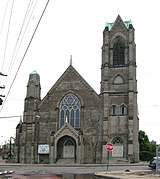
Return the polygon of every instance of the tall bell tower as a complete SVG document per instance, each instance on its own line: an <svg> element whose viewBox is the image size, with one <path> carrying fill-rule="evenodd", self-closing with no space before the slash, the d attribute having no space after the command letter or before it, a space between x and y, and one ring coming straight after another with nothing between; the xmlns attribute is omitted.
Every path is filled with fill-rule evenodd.
<svg viewBox="0 0 160 179"><path fill-rule="evenodd" d="M101 71L101 97L102 105L103 113L102 111L103 121L103 150L104 146L107 142L112 142L114 146L114 149L112 153L112 159L118 159L127 160L133 162L137 162L139 159L139 150L138 137L139 125L137 105L137 91L136 68L136 46L134 40L134 29L131 21L123 21L119 15L118 16L114 23L106 23L105 28L103 32L102 60Z"/></svg>

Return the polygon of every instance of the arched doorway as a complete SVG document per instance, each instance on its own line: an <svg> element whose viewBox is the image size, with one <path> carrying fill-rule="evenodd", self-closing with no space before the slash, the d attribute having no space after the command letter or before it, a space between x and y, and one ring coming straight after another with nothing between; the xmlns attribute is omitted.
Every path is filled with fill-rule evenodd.
<svg viewBox="0 0 160 179"><path fill-rule="evenodd" d="M69 136L63 136L65 137L60 138L57 143L57 160L62 159L74 159L75 161L76 157L76 143L75 139Z"/></svg>
<svg viewBox="0 0 160 179"><path fill-rule="evenodd" d="M112 141L112 142L114 146L114 149L112 153L112 157L114 157L123 158L124 156L124 143L122 139L123 138L117 137Z"/></svg>

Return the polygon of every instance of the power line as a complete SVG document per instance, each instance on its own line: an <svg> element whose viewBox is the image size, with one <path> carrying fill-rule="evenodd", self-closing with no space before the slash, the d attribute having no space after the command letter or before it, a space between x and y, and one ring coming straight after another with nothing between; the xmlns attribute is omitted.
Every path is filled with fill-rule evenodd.
<svg viewBox="0 0 160 179"><path fill-rule="evenodd" d="M1 71L3 71L4 61L4 59L6 51L7 44L8 38L9 30L11 19L11 15L10 13L10 18L9 23L7 35L5 47L4 55L2 64ZM10 0L8 0L5 8L5 12L4 13L2 22L0 30L0 37L1 35L1 34L3 27L6 15L8 7L9 1ZM8 76L6 75L1 72L0 71L0 76ZM11 13L13 8L13 3L12 1L12 4ZM3 102L3 101L0 97L0 101ZM1 95L1 97L4 97L4 95ZM0 77L0 81L1 83L1 79ZM3 89L5 88L0 88Z"/></svg>
<svg viewBox="0 0 160 179"><path fill-rule="evenodd" d="M23 39L28 27L30 21L34 10L35 9L35 5L30 16L28 22L26 26L23 34L21 39L20 41L20 37L24 28L25 22L28 20L26 20L30 10L32 5L29 5L31 4L31 0L30 1L27 7L27 8L24 19L23 20L21 28L16 42L13 53L11 59L13 60L11 60L7 74L9 75L10 72L13 66L19 50L22 43ZM18 45L19 40L20 42ZM36 3L35 4L36 6Z"/></svg>
<svg viewBox="0 0 160 179"><path fill-rule="evenodd" d="M11 20L13 7L14 1L14 0L12 2L11 10L10 14L8 27L7 31L7 35L5 45L4 53L3 57L2 70L1 71L3 72L4 61L5 59L6 53L8 42L9 33L10 29Z"/></svg>
<svg viewBox="0 0 160 179"><path fill-rule="evenodd" d="M21 117L23 116L3 116L5 117L0 117L0 119L9 118L14 118Z"/></svg>
<svg viewBox="0 0 160 179"><path fill-rule="evenodd" d="M0 36L1 34L2 31L5 18L8 6L8 4L9 0L8 0L6 6L3 18L0 30Z"/></svg>
<svg viewBox="0 0 160 179"><path fill-rule="evenodd" d="M20 68L27 53L32 41L37 30L42 18L49 3L49 0L48 0L42 13L36 27L33 33L28 45L25 52L19 65L13 80L7 94L5 100L4 100L2 108L1 107L0 112L2 110L7 99L12 87L17 76Z"/></svg>
<svg viewBox="0 0 160 179"><path fill-rule="evenodd" d="M36 1L36 2L32 10L32 12L30 16L27 24L23 33L22 38L20 38L21 35L24 28L25 23L27 20L27 16L29 15L29 11L31 10L33 4L33 0L31 4L31 0L30 0L28 4L26 12L23 20L19 34L14 48L12 56L10 62L10 64L8 64L8 68L9 66L7 73L9 77L9 75L13 66L15 62L15 60L19 51L21 45L26 32L30 21L34 10L37 2L37 0ZM6 77L5 84L7 84L8 77L7 79ZM18 43L20 39L20 43L18 45Z"/></svg>

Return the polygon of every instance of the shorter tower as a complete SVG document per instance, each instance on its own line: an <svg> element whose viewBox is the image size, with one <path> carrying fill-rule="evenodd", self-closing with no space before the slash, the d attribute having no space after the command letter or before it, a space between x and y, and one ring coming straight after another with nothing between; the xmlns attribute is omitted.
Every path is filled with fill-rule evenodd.
<svg viewBox="0 0 160 179"><path fill-rule="evenodd" d="M38 106L41 100L41 91L40 78L39 74L35 71L33 71L29 76L29 78L27 86L27 92L25 100L24 112L23 121L26 122L34 122L34 117L33 117L36 113L38 109Z"/></svg>
<svg viewBox="0 0 160 179"><path fill-rule="evenodd" d="M37 148L38 126L37 116L38 106L40 104L41 98L41 94L40 77L36 71L33 71L29 76L29 78L27 86L27 92L25 100L23 116L23 123L21 120L20 122L17 126L16 131L17 136L16 137L17 140L15 141L17 142L16 147L17 152L16 161L22 163L34 163L37 152L36 149Z"/></svg>

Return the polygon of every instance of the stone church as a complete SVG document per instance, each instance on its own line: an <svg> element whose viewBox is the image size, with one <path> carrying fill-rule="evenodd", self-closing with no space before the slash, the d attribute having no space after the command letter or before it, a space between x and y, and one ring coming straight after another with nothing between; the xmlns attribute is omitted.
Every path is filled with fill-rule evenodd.
<svg viewBox="0 0 160 179"><path fill-rule="evenodd" d="M134 28L131 21L123 21L119 15L118 15L114 23L106 23L103 33L101 71L100 94L97 94L94 90L76 70L71 63L61 76L51 88L43 99L41 99L41 93L40 76L34 70L29 76L26 97L24 101L24 107L23 118L16 127L16 137L15 158L16 162L23 163L76 163L80 164L91 163L106 163L107 158L106 143L113 143L113 150L110 152L111 160L118 161L139 162L139 149L138 136L139 126L137 98L136 62L136 47L134 39Z"/></svg>

